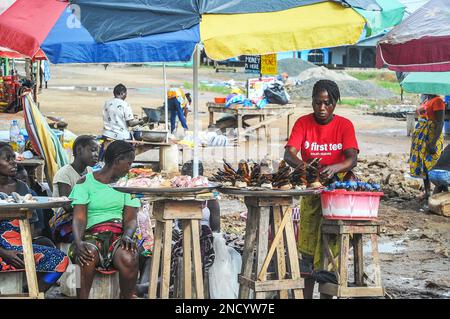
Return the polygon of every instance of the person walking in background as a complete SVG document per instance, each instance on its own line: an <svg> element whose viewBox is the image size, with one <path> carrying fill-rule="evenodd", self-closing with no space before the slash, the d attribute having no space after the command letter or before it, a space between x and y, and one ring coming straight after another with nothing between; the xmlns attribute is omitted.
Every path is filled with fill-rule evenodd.
<svg viewBox="0 0 450 319"><path fill-rule="evenodd" d="M188 128L186 119L187 111L189 110L189 106L191 102L190 94L185 94L181 88L173 87L168 90L167 96L168 100L168 109L170 113L171 133L175 132L176 126L176 117L180 120L182 126L186 131Z"/></svg>
<svg viewBox="0 0 450 319"><path fill-rule="evenodd" d="M435 165L441 155L443 147L443 132L445 106L443 100L437 95L422 94L421 99L421 104L417 110L419 119L412 136L412 141L409 160L410 172L411 176L423 179L425 191L423 199L427 200L430 194L430 190L431 186L428 173Z"/></svg>

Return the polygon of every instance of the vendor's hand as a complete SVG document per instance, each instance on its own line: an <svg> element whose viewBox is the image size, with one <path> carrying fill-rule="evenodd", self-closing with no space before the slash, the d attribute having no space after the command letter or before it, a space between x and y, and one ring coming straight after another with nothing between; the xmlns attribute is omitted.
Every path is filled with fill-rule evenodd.
<svg viewBox="0 0 450 319"><path fill-rule="evenodd" d="M2 257L6 263L16 268L17 269L21 269L25 268L25 265L23 259L23 253L18 251L12 250L6 250L2 255Z"/></svg>
<svg viewBox="0 0 450 319"><path fill-rule="evenodd" d="M88 243L84 242L80 242L80 243L76 245L76 259L79 265L82 266L88 266L92 263L94 262L95 256L94 252L94 248L89 245Z"/></svg>
<svg viewBox="0 0 450 319"><path fill-rule="evenodd" d="M122 249L127 251L136 252L137 250L136 242L131 237L127 235L123 235L121 239L121 245Z"/></svg>
<svg viewBox="0 0 450 319"><path fill-rule="evenodd" d="M431 143L429 144L427 144L427 150L429 154L436 154L437 150L436 145Z"/></svg>
<svg viewBox="0 0 450 319"><path fill-rule="evenodd" d="M335 164L333 165L325 166L319 173L329 179L331 179L336 173L340 172L342 168L341 165L342 164Z"/></svg>

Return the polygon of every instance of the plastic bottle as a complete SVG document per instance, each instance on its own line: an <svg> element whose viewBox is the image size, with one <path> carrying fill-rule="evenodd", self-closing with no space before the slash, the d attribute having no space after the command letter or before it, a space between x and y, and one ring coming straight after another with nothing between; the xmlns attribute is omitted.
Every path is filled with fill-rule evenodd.
<svg viewBox="0 0 450 319"><path fill-rule="evenodd" d="M20 150L20 143L21 141L19 124L18 124L17 120L13 120L10 127L10 144L11 146L15 152L19 152Z"/></svg>

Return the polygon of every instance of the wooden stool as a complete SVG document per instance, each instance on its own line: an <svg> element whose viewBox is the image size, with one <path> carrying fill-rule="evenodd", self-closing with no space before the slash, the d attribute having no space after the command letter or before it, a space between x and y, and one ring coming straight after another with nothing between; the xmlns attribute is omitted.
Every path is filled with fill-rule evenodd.
<svg viewBox="0 0 450 319"><path fill-rule="evenodd" d="M44 299L44 294L39 292L37 276L32 244L32 238L29 220L32 216L32 211L27 209L19 209L15 210L5 211L0 212L0 220L4 220L19 219L19 224L23 249L24 262L25 266L25 270L29 294L0 295L0 298L15 298L38 299Z"/></svg>
<svg viewBox="0 0 450 319"><path fill-rule="evenodd" d="M201 201L188 200L182 201L164 199L154 203L153 214L156 220L155 241L153 255L150 272L149 298L156 298L159 271L161 267L160 297L166 300L169 296L170 275L171 261L172 237L172 231L173 223L175 219L182 221L183 231L183 298L188 299L192 298L192 275L194 275L196 299L204 299L200 244L199 226L202 215ZM194 268L194 274L192 272L192 261Z"/></svg>
<svg viewBox="0 0 450 319"><path fill-rule="evenodd" d="M245 197L245 203L248 209L246 227L242 267L241 274L239 278L240 287L239 292L239 299L249 298L250 289L254 290L256 299L264 299L268 291L277 291L280 298L288 299L288 290L292 290L294 298L299 299L303 299L303 280L300 276L298 256L292 220L292 197ZM276 279L267 279L267 272L269 264L276 250ZM274 233L274 238L268 250L269 239L268 236L270 215L273 215ZM253 273L254 265L254 251L256 245L256 273ZM289 271L290 275L286 275Z"/></svg>
<svg viewBox="0 0 450 319"><path fill-rule="evenodd" d="M367 297L384 296L384 289L382 286L377 237L380 232L380 224L375 221L364 221L324 220L322 225L323 255L323 269L327 269L330 260L337 278L338 284L326 283L319 284L319 291L324 299L328 296L347 297ZM364 265L363 244L362 235L370 235L374 272L374 285L369 287L363 280L368 277L364 274ZM348 287L348 264L349 254L350 236L352 236L352 241L354 256L354 277L356 287ZM335 259L329 246L329 239L331 235L336 235L340 245L340 252L337 265Z"/></svg>

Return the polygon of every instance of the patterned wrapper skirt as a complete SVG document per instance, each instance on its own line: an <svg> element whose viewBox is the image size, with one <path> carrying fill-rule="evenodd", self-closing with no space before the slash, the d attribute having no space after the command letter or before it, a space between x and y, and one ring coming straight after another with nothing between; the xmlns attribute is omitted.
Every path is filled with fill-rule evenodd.
<svg viewBox="0 0 450 319"><path fill-rule="evenodd" d="M435 165L441 154L443 149L443 135L441 131L440 135L436 143L436 154L430 154L427 149L427 146L430 140L434 139L435 129L435 122L427 120L421 119L416 126L412 137L412 141L409 162L411 176L419 178L427 178L428 173L433 167Z"/></svg>

